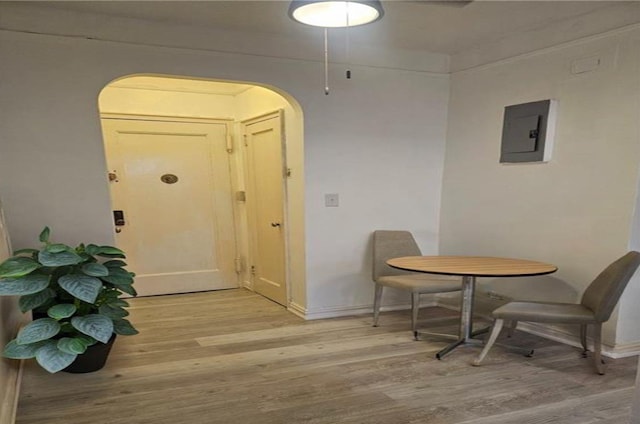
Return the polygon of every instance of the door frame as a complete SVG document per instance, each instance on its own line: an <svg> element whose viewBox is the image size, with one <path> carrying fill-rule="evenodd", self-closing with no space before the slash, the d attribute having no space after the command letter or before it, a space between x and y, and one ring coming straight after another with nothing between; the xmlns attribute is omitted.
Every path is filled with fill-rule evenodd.
<svg viewBox="0 0 640 424"><path fill-rule="evenodd" d="M226 131L226 149L229 155L229 168L232 196L238 192L239 181L237 164L234 155L238 150L234 144L235 126L235 122L233 118L209 118L182 116L166 115L157 115L138 113L110 113L106 112L99 115L100 121L105 120L153 121L160 122L187 123L212 124L221 124L225 125ZM236 275L235 281L238 287L242 287L241 272L241 250L239 245L240 229L240 218L236 196L232 200L232 210L234 237L234 267ZM103 146L105 149L105 168L107 172L111 172L107 166L106 141L103 135ZM110 210L113 210L113 198L109 195Z"/></svg>
<svg viewBox="0 0 640 424"><path fill-rule="evenodd" d="M280 126L280 152L282 164L282 209L284 225L284 260L286 303L285 307L290 308L292 299L290 279L290 256L289 252L290 244L290 232L288 204L288 183L287 178L289 174L289 168L287 162L287 157L285 123L284 109L278 109L273 111L262 114L238 121L239 126L238 133L240 138L242 138L242 174L245 192L247 191L249 180L250 182L246 135L243 130L246 126L274 118L278 118ZM252 226L251 221L255 222L255 211L246 206L246 211L245 220L247 232L247 248L246 252L247 256L245 271L245 278L241 278L241 283L254 292L254 287L253 287L255 275L252 274L250 266L254 262L257 246L255 228L252 232Z"/></svg>

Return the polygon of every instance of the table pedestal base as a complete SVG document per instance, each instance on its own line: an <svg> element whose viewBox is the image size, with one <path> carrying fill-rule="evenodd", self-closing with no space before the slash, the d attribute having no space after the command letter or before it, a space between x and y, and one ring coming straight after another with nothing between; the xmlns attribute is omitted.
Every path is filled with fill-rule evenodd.
<svg viewBox="0 0 640 424"><path fill-rule="evenodd" d="M436 359L441 359L456 348L465 345L472 345L477 346L482 345L483 341L474 339L475 336L488 332L489 327L473 332L472 330L473 308L473 304L476 280L475 276L463 276L462 283L462 289L460 309L461 318L460 322L459 339L447 346L436 354Z"/></svg>
<svg viewBox="0 0 640 424"><path fill-rule="evenodd" d="M448 345L437 353L436 352L436 357L439 361L446 355L458 347L468 345L480 347L484 344L484 341L472 338L478 335L483 334L488 332L491 327L487 327L476 331L471 334L469 338L461 338L452 343Z"/></svg>

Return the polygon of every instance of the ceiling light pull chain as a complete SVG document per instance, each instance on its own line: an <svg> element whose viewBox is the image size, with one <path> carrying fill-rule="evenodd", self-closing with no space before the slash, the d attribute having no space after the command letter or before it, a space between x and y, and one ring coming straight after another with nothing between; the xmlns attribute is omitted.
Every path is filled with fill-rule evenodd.
<svg viewBox="0 0 640 424"><path fill-rule="evenodd" d="M326 96L327 95L329 94L329 85L328 64L328 28L324 27L324 68L325 86L324 91Z"/></svg>
<svg viewBox="0 0 640 424"><path fill-rule="evenodd" d="M349 27L363 25L377 21L383 17L384 11L380 0L292 0L289 6L288 13L293 20L309 25L324 28L324 59L325 95L329 95L328 28L346 28L346 47L345 51L346 59L346 78L351 80L350 33ZM346 20L342 20L342 10L346 10Z"/></svg>
<svg viewBox="0 0 640 424"><path fill-rule="evenodd" d="M350 57L350 13L349 8L350 2L347 1L346 8L346 30L345 28L346 38L345 36L346 44L345 48L346 54L346 63L347 67L346 72L346 78L351 80Z"/></svg>

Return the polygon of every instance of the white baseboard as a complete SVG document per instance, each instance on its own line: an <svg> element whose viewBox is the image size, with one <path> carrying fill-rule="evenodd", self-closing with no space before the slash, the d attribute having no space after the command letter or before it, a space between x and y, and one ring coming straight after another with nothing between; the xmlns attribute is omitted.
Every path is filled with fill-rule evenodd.
<svg viewBox="0 0 640 424"><path fill-rule="evenodd" d="M608 356L612 358L620 358L640 355L640 342L629 343L616 345L612 347L608 350Z"/></svg>
<svg viewBox="0 0 640 424"><path fill-rule="evenodd" d="M6 390L4 399L0 400L0 424L14 424L16 419L23 369L24 361L21 360L9 368L8 374L5 382L1 383L6 385Z"/></svg>
<svg viewBox="0 0 640 424"><path fill-rule="evenodd" d="M289 311L307 320L311 320L332 318L362 314L371 314L373 307L371 304L355 306L342 306L326 308L305 308L292 302L288 306ZM545 338L572 346L581 348L581 344L578 336L569 332L562 328L535 323L518 322L518 329ZM613 345L603 343L602 350L603 356L615 359L618 358L640 355L640 341L632 343ZM448 309L459 311L459 308L453 305L451 301L447 302L447 296L432 298L421 303L421 307L439 306ZM411 304L396 304L381 306L381 311L405 310L411 308ZM588 345L592 347L592 339L588 337ZM485 318L490 319L487 315Z"/></svg>
<svg viewBox="0 0 640 424"><path fill-rule="evenodd" d="M565 328L537 323L519 322L518 329L535 335L572 346L582 348L578 335L570 332ZM640 342L634 342L632 343L614 345L603 343L602 348L602 355L613 359L626 357L640 355ZM493 297L485 293L480 292L476 293L477 302L485 302L484 307L494 301L504 302L509 299ZM438 302L438 306L449 309L456 310L460 310L444 297ZM588 346L593 346L593 339L588 336L587 341ZM491 320L490 316L483 314L479 315L485 318Z"/></svg>
<svg viewBox="0 0 640 424"><path fill-rule="evenodd" d="M287 308L288 311L302 318L306 319L307 309L304 307L296 303L291 301L288 305Z"/></svg>
<svg viewBox="0 0 640 424"><path fill-rule="evenodd" d="M576 347L582 348L579 337L564 330L553 326L547 326L537 323L518 322L518 329L548 339ZM632 356L640 355L640 342L636 342L622 345L613 345L602 343L602 355L614 359ZM593 341L589 336L586 344L591 348Z"/></svg>
<svg viewBox="0 0 640 424"><path fill-rule="evenodd" d="M373 308L372 304L353 306L342 306L326 308L313 308L292 310L293 306L291 302L289 309L292 312L308 320L322 319L365 314L372 314ZM412 305L403 303L404 304L385 305L381 307L381 312L410 309ZM420 306L423 307L437 306L437 302L434 300L424 300Z"/></svg>
<svg viewBox="0 0 640 424"><path fill-rule="evenodd" d="M3 367L3 381L0 382L5 387L4 398L0 399L0 424L14 424L16 419L17 411L23 372L25 360L14 360L4 359L6 367ZM26 319L31 320L24 315L15 318L15 322L13 326L9 324L8 327L12 327L16 329L9 334L15 335Z"/></svg>

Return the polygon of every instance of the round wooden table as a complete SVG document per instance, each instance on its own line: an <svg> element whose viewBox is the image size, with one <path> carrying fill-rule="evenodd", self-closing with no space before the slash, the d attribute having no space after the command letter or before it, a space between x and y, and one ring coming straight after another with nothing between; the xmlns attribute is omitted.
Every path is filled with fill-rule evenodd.
<svg viewBox="0 0 640 424"><path fill-rule="evenodd" d="M478 343L472 337L486 331L486 329L473 333L472 328L473 305L476 277L511 277L545 275L557 271L557 267L550 264L527 260L509 258L470 256L415 256L394 258L387 261L388 265L395 268L415 272L421 272L433 274L462 276L462 292L459 339L449 345L436 354L436 358L440 359L457 347L461 345Z"/></svg>

